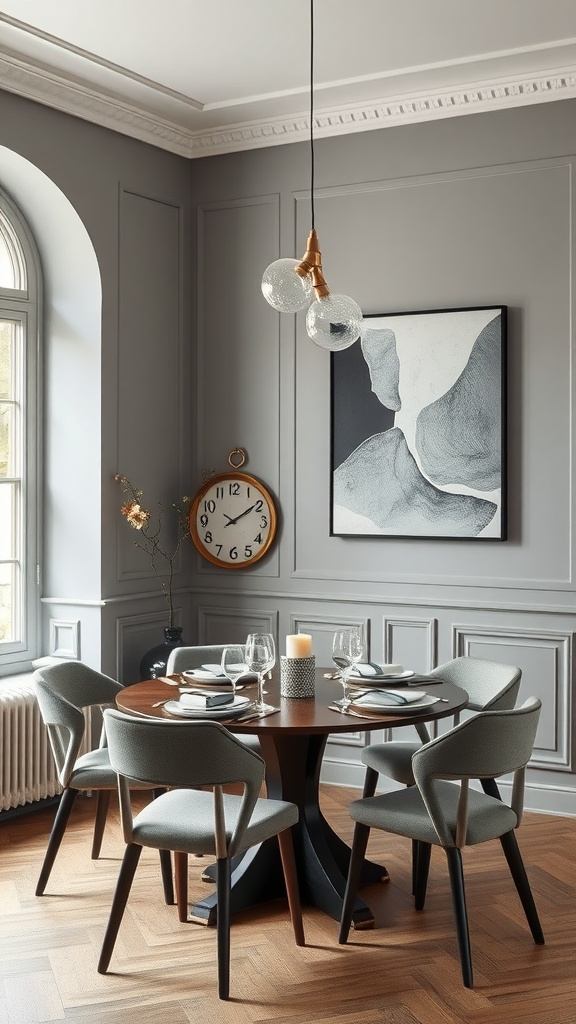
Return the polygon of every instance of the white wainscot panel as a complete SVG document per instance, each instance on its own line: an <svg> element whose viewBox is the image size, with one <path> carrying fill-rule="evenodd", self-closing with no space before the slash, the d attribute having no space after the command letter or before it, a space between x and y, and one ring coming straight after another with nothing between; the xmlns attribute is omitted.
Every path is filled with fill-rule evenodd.
<svg viewBox="0 0 576 1024"><path fill-rule="evenodd" d="M573 771L570 728L571 718L571 691L570 668L572 661L573 634L559 631L539 631L453 625L453 648L456 655L474 656L515 665L522 669L522 679L518 701L519 705L530 696L538 696L543 703L531 764L535 767Z"/></svg>
<svg viewBox="0 0 576 1024"><path fill-rule="evenodd" d="M434 617L430 619L407 617L383 617L383 662L388 663L401 664L406 668L415 670L419 672L427 672L436 666L437 648L437 621ZM373 658L378 662L378 656Z"/></svg>
<svg viewBox="0 0 576 1024"><path fill-rule="evenodd" d="M272 633L274 637L278 639L278 614L276 610L229 607L200 606L197 613L198 623L198 644L245 643L248 633L257 632Z"/></svg>
<svg viewBox="0 0 576 1024"><path fill-rule="evenodd" d="M316 661L317 666L331 668L333 664L332 659L332 646L334 634L338 629L362 627L364 640L364 653L367 658L370 650L370 623L368 617L358 616L344 616L337 614L329 616L292 613L290 617L290 633L304 633L312 635L312 648ZM284 653L284 647L281 652Z"/></svg>
<svg viewBox="0 0 576 1024"><path fill-rule="evenodd" d="M49 653L51 656L75 659L79 659L80 643L80 623L77 619L73 621L50 619L50 642Z"/></svg>

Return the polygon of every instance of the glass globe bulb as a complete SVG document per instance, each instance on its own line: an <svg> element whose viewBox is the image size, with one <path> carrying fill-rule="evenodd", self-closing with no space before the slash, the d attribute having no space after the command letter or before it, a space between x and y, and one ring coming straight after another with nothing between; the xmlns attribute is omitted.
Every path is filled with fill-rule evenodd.
<svg viewBox="0 0 576 1024"><path fill-rule="evenodd" d="M312 341L320 347L333 351L339 351L350 347L361 336L363 327L363 317L360 308L354 300L347 296L336 294L330 294L313 302L308 310L306 318L306 326L307 332Z"/></svg>
<svg viewBox="0 0 576 1024"><path fill-rule="evenodd" d="M299 265L299 261L287 257L274 262L267 267L263 275L261 287L264 297L271 306L281 312L294 313L304 308L310 301L312 294L312 283L309 275L302 277L296 273L295 268Z"/></svg>

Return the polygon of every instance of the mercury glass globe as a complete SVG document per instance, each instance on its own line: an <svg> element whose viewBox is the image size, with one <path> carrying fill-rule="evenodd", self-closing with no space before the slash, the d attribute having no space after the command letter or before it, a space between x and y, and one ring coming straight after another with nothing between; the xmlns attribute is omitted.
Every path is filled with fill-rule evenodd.
<svg viewBox="0 0 576 1024"><path fill-rule="evenodd" d="M330 294L313 302L308 310L306 318L306 328L309 336L315 344L327 350L338 351L348 348L358 340L362 333L363 325L363 317L360 308L354 300L347 296L336 294Z"/></svg>
<svg viewBox="0 0 576 1024"><path fill-rule="evenodd" d="M274 262L267 267L263 275L261 287L264 297L273 308L281 312L295 313L304 308L310 301L312 294L312 283L309 275L302 277L296 273L296 267L300 264L296 259L284 258Z"/></svg>

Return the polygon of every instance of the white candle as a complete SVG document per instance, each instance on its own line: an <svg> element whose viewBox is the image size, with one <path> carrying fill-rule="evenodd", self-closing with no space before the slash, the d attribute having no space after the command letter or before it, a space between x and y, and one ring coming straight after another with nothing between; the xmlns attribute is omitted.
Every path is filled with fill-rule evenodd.
<svg viewBox="0 0 576 1024"><path fill-rule="evenodd" d="M301 634L289 635L286 638L286 656L290 658L299 658L310 657L312 654L312 636L307 634L299 633Z"/></svg>

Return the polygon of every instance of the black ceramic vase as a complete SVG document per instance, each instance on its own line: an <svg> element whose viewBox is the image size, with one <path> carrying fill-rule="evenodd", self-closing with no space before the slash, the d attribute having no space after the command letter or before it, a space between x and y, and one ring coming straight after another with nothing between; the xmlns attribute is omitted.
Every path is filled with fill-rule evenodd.
<svg viewBox="0 0 576 1024"><path fill-rule="evenodd" d="M140 676L141 680L156 678L166 673L166 668L169 656L173 649L184 645L182 638L182 627L169 627L164 627L164 642L149 650L143 657L140 664Z"/></svg>

